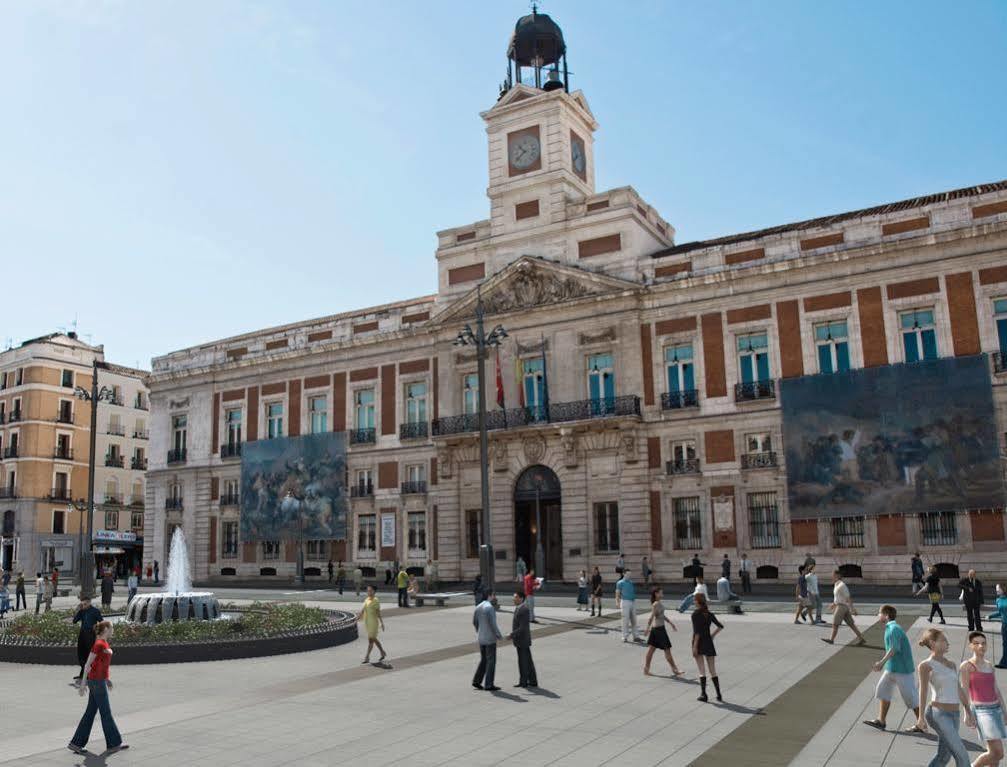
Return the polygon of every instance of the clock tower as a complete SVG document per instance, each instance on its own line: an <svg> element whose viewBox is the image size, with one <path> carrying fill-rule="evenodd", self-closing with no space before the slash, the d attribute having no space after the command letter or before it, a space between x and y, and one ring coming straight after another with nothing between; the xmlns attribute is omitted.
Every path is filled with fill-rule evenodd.
<svg viewBox="0 0 1007 767"><path fill-rule="evenodd" d="M492 235L499 235L563 221L567 215L567 204L594 194L593 136L597 124L582 93L569 91L565 44L561 30L550 17L533 9L532 13L518 20L507 51L508 70L497 104L482 114L488 134L490 219Z"/></svg>

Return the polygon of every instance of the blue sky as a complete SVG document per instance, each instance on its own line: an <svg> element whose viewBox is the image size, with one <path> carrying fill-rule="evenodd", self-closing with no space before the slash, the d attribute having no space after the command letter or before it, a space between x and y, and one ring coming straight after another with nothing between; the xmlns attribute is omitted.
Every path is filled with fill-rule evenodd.
<svg viewBox="0 0 1007 767"><path fill-rule="evenodd" d="M487 217L485 134L478 113L494 104L513 22L530 8L525 2L127 2L123 0L36 0L5 4L0 12L0 251L4 268L0 344L67 327L73 320L118 363L148 365L151 356L241 332L435 292L435 231ZM565 30L574 87L583 89L600 124L596 147L598 189L631 184L677 228L679 242L737 232L1007 177L1007 3L1001 2L634 2L553 1L542 6Z"/></svg>

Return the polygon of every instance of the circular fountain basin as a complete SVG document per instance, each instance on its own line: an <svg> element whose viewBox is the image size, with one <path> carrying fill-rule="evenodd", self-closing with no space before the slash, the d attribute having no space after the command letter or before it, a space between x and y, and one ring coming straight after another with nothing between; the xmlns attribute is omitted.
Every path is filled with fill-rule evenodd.
<svg viewBox="0 0 1007 767"><path fill-rule="evenodd" d="M216 595L210 592L193 592L173 593L163 592L159 593L137 595L131 600L127 608L125 619L136 623L157 624L168 621L203 620L217 620L222 616Z"/></svg>

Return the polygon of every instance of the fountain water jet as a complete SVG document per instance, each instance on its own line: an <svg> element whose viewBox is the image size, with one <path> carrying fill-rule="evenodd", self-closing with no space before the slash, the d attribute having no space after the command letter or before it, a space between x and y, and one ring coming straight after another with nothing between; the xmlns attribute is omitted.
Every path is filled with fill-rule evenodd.
<svg viewBox="0 0 1007 767"><path fill-rule="evenodd" d="M154 624L172 620L214 620L220 617L219 603L212 592L191 592L191 582L186 543L181 528L176 528L172 538L168 562L166 590L161 593L138 595L127 605L126 619L132 622Z"/></svg>

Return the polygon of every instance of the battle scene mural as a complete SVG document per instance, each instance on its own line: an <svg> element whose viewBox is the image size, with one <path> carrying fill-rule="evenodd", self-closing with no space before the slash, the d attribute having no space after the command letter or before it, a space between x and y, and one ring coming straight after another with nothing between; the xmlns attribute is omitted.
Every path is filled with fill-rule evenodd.
<svg viewBox="0 0 1007 767"><path fill-rule="evenodd" d="M987 356L981 356L945 359L781 380L781 403L790 513L793 519L998 507L1004 504L1002 472Z"/></svg>

